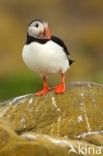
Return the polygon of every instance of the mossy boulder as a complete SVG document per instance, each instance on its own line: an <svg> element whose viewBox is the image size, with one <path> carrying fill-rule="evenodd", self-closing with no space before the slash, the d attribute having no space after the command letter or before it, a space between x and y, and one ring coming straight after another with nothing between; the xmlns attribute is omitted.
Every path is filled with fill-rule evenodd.
<svg viewBox="0 0 103 156"><path fill-rule="evenodd" d="M73 83L70 85L68 90L62 95L56 95L52 92L51 92L45 96L39 97L35 97L35 95L27 95L20 97L18 97L2 103L0 110L0 118L10 123L12 127L17 133L21 134L27 131L31 131L43 134L48 134L52 136L67 136L74 139L77 137L82 136L82 134L98 131L102 131L103 129L103 121L102 123L103 116L103 86L97 85L99 84L90 83L82 82L84 83L76 82L78 83Z"/></svg>
<svg viewBox="0 0 103 156"><path fill-rule="evenodd" d="M12 129L12 128L7 125L7 123L1 120L0 121L0 156L31 156L29 155L36 156L86 156L97 156L98 154L101 156L103 155L103 150L102 152L103 146L99 146L82 141L76 140L70 140L69 138L57 137L52 137L48 135L39 134L35 133L27 132L21 135L17 135ZM79 151L80 146L81 148L85 147L89 149L90 148L94 149L94 152L92 152L89 154L84 154L87 152L84 150Z"/></svg>
<svg viewBox="0 0 103 156"><path fill-rule="evenodd" d="M9 100L4 102L0 104L0 117L2 125L0 128L0 147L2 147L1 153L0 151L1 156L8 154L8 150L12 152L8 156L15 156L20 154L27 156L31 154L33 156L39 155L41 156L45 155L49 156L53 155L54 156L78 155L78 144L83 145L88 144L85 146L91 146L95 148L102 147L103 143L103 101L103 86L95 83L85 82L75 82L70 84L65 94L59 95L55 95L52 91L45 96L40 97L36 97L34 94L26 95ZM72 144L76 151L70 152ZM16 147L20 148L20 152ZM4 138L3 143L1 140ZM83 155L81 152L81 156ZM9 125L10 127L6 126Z"/></svg>

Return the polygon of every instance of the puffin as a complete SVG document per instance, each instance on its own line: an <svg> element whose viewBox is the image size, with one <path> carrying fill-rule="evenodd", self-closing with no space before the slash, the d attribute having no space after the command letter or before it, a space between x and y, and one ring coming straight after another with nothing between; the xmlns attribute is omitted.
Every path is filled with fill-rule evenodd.
<svg viewBox="0 0 103 156"><path fill-rule="evenodd" d="M56 94L63 94L65 91L65 73L69 68L70 70L70 65L75 61L69 58L69 56L70 54L66 46L63 41L59 38L53 35L52 34L50 30L47 22L40 19L36 19L31 22L30 23L28 27L27 33L27 37L25 45L24 44L22 55L24 63L34 72L40 75L42 79L43 83L43 89L35 93L36 96L41 96L46 95L49 91L53 90L55 93ZM48 84L47 79L48 76L53 74L57 74L58 72L61 76L61 82L57 85L51 89Z"/></svg>

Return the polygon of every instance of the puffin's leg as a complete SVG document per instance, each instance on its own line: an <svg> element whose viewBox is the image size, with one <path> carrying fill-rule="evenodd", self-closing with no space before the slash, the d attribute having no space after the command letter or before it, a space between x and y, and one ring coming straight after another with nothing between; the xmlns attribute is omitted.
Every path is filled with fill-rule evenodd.
<svg viewBox="0 0 103 156"><path fill-rule="evenodd" d="M47 94L50 90L50 88L48 86L47 80L45 76L43 76L43 89L35 93L36 96L41 96Z"/></svg>
<svg viewBox="0 0 103 156"><path fill-rule="evenodd" d="M63 72L61 75L62 79L60 84L54 87L54 92L57 94L63 94L65 91L65 80Z"/></svg>

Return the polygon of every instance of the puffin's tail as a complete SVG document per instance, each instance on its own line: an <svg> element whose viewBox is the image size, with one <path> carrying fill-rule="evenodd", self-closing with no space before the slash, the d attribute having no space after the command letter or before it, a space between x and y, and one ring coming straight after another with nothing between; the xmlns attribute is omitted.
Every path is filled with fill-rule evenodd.
<svg viewBox="0 0 103 156"><path fill-rule="evenodd" d="M69 59L69 65L71 65L74 61L75 63L75 60Z"/></svg>

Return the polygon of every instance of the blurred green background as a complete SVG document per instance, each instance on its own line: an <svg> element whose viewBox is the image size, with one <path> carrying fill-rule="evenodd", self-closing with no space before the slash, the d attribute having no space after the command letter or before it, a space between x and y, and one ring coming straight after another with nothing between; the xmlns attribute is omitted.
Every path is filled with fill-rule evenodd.
<svg viewBox="0 0 103 156"><path fill-rule="evenodd" d="M48 21L53 34L56 35L64 40L68 48L71 53L71 58L75 59L76 61L66 75L66 79L67 85L70 81L81 80L92 81L100 83L103 83L103 0L77 0L79 1L73 0L28 0L1 0L0 3L0 101L16 96L20 95L34 92L39 89L40 89L42 85L40 77L28 69L23 62L22 57L22 49L26 39L26 35L28 24L32 19L40 18ZM59 76L55 76L49 79L50 85L53 85L59 81Z"/></svg>

